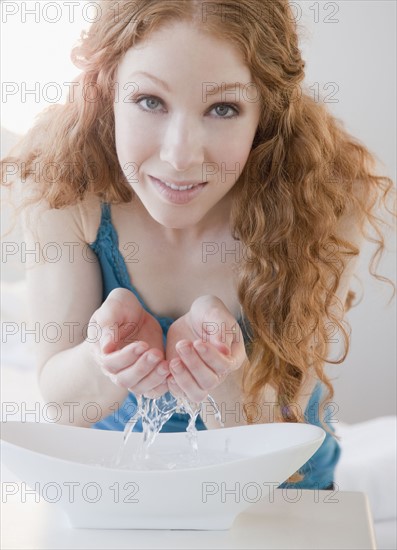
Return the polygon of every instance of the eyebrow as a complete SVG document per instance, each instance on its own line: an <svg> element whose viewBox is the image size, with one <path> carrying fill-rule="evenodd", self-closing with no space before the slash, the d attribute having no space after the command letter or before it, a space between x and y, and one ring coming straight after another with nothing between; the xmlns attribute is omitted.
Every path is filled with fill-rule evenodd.
<svg viewBox="0 0 397 550"><path fill-rule="evenodd" d="M223 84L220 87L218 86L213 89L206 90L206 95L209 96L214 95L222 91L238 88L244 87L246 86L238 82L233 83ZM138 71L130 74L128 78L130 78L135 75L141 75L146 77L154 81L168 92L172 92L171 91L167 83L159 78L147 72L143 71ZM213 84L215 83L209 82L207 84Z"/></svg>

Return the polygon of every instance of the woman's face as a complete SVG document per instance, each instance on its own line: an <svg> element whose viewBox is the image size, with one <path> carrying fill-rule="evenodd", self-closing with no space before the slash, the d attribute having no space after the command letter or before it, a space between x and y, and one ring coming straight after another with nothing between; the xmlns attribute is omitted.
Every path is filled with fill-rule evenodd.
<svg viewBox="0 0 397 550"><path fill-rule="evenodd" d="M237 181L247 161L260 117L260 101L249 70L244 64L238 52L226 42L207 37L183 22L153 33L147 41L127 51L120 64L116 76L116 91L114 106L117 155L124 173L134 191L152 218L165 227L174 229L203 228L225 205L230 197L228 193ZM182 186L208 182L190 191L173 190L156 180ZM221 87L232 83L232 88L226 91Z"/></svg>

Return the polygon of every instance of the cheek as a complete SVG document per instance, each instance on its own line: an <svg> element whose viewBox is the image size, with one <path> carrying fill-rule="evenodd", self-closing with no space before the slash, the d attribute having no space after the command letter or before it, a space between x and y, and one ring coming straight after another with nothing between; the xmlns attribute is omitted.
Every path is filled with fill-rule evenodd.
<svg viewBox="0 0 397 550"><path fill-rule="evenodd" d="M132 126L128 121L118 120L116 118L115 125L115 142L117 154L121 167L127 163L134 163L139 166L145 153L145 141L140 138L141 133L136 129L132 130Z"/></svg>
<svg viewBox="0 0 397 550"><path fill-rule="evenodd" d="M232 143L228 142L223 145L221 150L218 150L217 158L219 159L217 163L218 165L218 180L221 182L226 182L229 184L235 183L242 172L247 161L250 151L250 146L241 146L245 143L242 139L241 142L232 141Z"/></svg>

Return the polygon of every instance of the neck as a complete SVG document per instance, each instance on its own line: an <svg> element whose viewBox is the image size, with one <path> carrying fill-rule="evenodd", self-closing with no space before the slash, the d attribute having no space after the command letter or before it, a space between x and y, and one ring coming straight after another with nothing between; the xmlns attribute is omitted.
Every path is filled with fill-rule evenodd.
<svg viewBox="0 0 397 550"><path fill-rule="evenodd" d="M167 227L154 220L141 202L143 214L147 219L147 223L154 224L154 230L158 235L160 240L166 245L177 247L190 247L192 243L210 241L215 239L219 240L219 236L223 234L227 231L230 235L230 214L232 199L230 191L226 196L209 211L198 223L178 228Z"/></svg>

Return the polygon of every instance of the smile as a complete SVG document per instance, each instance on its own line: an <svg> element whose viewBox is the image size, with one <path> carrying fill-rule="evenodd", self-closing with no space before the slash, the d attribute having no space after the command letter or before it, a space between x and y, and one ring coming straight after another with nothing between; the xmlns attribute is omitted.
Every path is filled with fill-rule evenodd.
<svg viewBox="0 0 397 550"><path fill-rule="evenodd" d="M170 188L178 191L182 191L186 190L191 189L197 185L199 184L184 185L178 186L171 183L165 182L167 181L159 180L163 182L167 187L171 187Z"/></svg>
<svg viewBox="0 0 397 550"><path fill-rule="evenodd" d="M160 180L151 176L149 176L151 180L162 197L168 201L166 202L171 202L175 204L185 204L189 202L199 194L203 189L206 186L207 182L184 185L179 186L171 183Z"/></svg>

